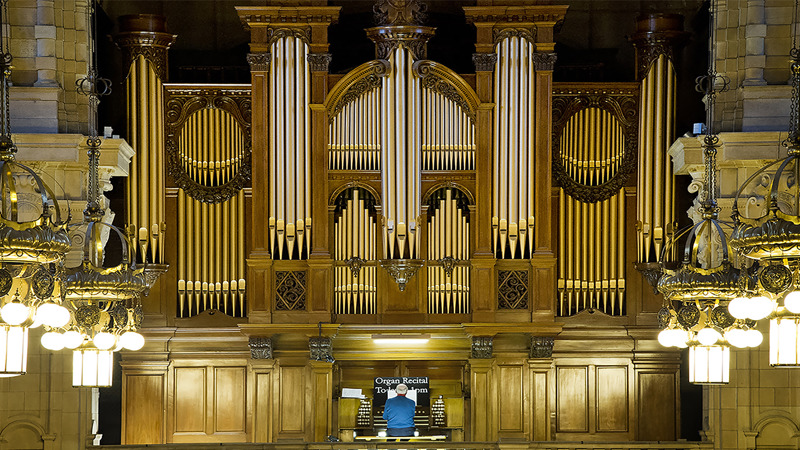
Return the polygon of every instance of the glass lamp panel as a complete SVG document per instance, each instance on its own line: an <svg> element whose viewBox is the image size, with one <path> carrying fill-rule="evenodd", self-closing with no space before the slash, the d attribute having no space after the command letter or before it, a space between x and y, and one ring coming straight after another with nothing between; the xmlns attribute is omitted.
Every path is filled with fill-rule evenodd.
<svg viewBox="0 0 800 450"><path fill-rule="evenodd" d="M14 376L24 374L27 369L28 327L4 325L0 327L0 376Z"/></svg>
<svg viewBox="0 0 800 450"><path fill-rule="evenodd" d="M800 366L800 316L787 316L770 319L770 366Z"/></svg>

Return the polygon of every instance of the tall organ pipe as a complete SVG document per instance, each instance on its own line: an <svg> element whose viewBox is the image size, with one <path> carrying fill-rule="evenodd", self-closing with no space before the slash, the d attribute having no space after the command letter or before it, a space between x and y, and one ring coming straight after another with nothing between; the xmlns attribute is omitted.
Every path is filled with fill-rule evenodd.
<svg viewBox="0 0 800 450"><path fill-rule="evenodd" d="M307 61L308 45L299 38L290 36L278 39L271 46L272 53L269 84L270 116L269 125L270 197L269 201L270 207L268 223L270 235L273 259L304 259L309 255L312 223L311 210L310 164L311 160L309 70Z"/></svg>
<svg viewBox="0 0 800 450"><path fill-rule="evenodd" d="M419 197L420 171L418 154L421 144L417 126L407 126L409 121L415 124L420 120L419 78L412 72L412 54L403 46L398 46L389 57L391 68L388 76L382 78L382 99L381 148L383 164L382 188L384 256L388 259L419 259L419 243L417 222L420 210Z"/></svg>
<svg viewBox="0 0 800 450"><path fill-rule="evenodd" d="M534 223L533 195L534 177L534 127L525 125L534 115L534 75L530 63L533 58L534 46L523 37L513 36L500 41L497 47L498 58L495 68L495 93L496 103L494 115L494 161L495 165L493 184L494 190L492 223L494 252L501 258L530 258L534 247L533 231Z"/></svg>

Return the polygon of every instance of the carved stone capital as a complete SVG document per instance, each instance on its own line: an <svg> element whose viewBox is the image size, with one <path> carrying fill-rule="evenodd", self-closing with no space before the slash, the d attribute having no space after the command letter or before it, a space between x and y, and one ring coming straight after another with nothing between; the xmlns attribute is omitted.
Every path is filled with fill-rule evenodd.
<svg viewBox="0 0 800 450"><path fill-rule="evenodd" d="M472 337L471 358L476 359L488 359L492 358L493 354L493 337L478 336L480 337Z"/></svg>
<svg viewBox="0 0 800 450"><path fill-rule="evenodd" d="M309 341L310 359L316 361L334 362L331 349L331 338L327 337L310 337Z"/></svg>
<svg viewBox="0 0 800 450"><path fill-rule="evenodd" d="M252 336L249 339L248 344L250 348L252 359L273 359L273 345L272 338L268 337Z"/></svg>
<svg viewBox="0 0 800 450"><path fill-rule="evenodd" d="M247 61L250 66L251 71L259 71L268 72L271 60L271 53L249 53L247 56Z"/></svg>
<svg viewBox="0 0 800 450"><path fill-rule="evenodd" d="M538 336L532 336L530 340L530 351L529 358L551 358L554 345L554 337Z"/></svg>
<svg viewBox="0 0 800 450"><path fill-rule="evenodd" d="M307 55L307 60L309 64L310 71L315 72L328 72L330 63L332 59L332 55L329 53L311 53Z"/></svg>
<svg viewBox="0 0 800 450"><path fill-rule="evenodd" d="M475 66L476 71L493 71L494 68L497 62L498 57L496 53L474 53L472 57L473 62Z"/></svg>
<svg viewBox="0 0 800 450"><path fill-rule="evenodd" d="M533 53L533 61L534 67L536 71L553 71L557 58L557 53Z"/></svg>

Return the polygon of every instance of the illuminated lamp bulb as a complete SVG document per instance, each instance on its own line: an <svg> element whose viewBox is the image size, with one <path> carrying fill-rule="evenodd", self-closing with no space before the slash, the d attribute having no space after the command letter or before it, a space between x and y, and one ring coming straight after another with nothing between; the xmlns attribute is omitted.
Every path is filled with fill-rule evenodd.
<svg viewBox="0 0 800 450"><path fill-rule="evenodd" d="M39 321L44 324L53 328L60 328L64 326L69 322L71 317L68 309L58 304L50 302L48 302L38 306L36 314L36 321Z"/></svg>
<svg viewBox="0 0 800 450"><path fill-rule="evenodd" d="M722 338L721 334L712 328L707 327L700 330L697 334L697 339L702 345L706 346L710 346L715 344L718 340Z"/></svg>
<svg viewBox="0 0 800 450"><path fill-rule="evenodd" d="M770 315L775 308L775 303L770 299L764 296L759 296L751 299L750 302L748 314L748 318L755 320L760 320Z"/></svg>
<svg viewBox="0 0 800 450"><path fill-rule="evenodd" d="M749 303L750 299L743 297L736 297L729 303L728 308L729 313L736 319L747 319L749 310Z"/></svg>
<svg viewBox="0 0 800 450"><path fill-rule="evenodd" d="M671 347L672 346L680 348L685 348L689 339L689 333L685 330L680 328L671 329L670 338Z"/></svg>
<svg viewBox="0 0 800 450"><path fill-rule="evenodd" d="M62 334L54 331L50 331L43 334L41 339L41 343L43 347L49 350L56 351L63 349L65 344L65 341Z"/></svg>
<svg viewBox="0 0 800 450"><path fill-rule="evenodd" d="M747 344L747 346L752 347L758 347L762 343L763 339L763 334L758 331L754 329L750 329L745 332L745 336Z"/></svg>
<svg viewBox="0 0 800 450"><path fill-rule="evenodd" d="M0 309L0 316L8 325L19 325L26 321L30 314L30 308L18 301L13 301L8 303Z"/></svg>
<svg viewBox="0 0 800 450"><path fill-rule="evenodd" d="M792 291L785 297L784 301L784 305L786 309L790 312L794 314L800 314L800 291Z"/></svg>
<svg viewBox="0 0 800 450"><path fill-rule="evenodd" d="M129 350L135 351L140 349L144 346L145 341L144 337L140 334L134 331L127 331L120 336L119 340L121 345L125 348Z"/></svg>
<svg viewBox="0 0 800 450"><path fill-rule="evenodd" d="M116 343L116 338L113 334L106 332L99 332L94 336L93 341L96 347L100 350L107 350L112 348Z"/></svg>
<svg viewBox="0 0 800 450"><path fill-rule="evenodd" d="M740 348L746 348L748 345L747 335L745 330L738 328L734 328L727 331L724 336L728 343L735 347Z"/></svg>
<svg viewBox="0 0 800 450"><path fill-rule="evenodd" d="M672 329L664 329L659 332L658 337L658 342L664 347L669 347L673 346L672 342L671 341L671 333Z"/></svg>
<svg viewBox="0 0 800 450"><path fill-rule="evenodd" d="M84 337L81 333L71 330L64 333L62 337L64 343L64 347L70 349L74 349L82 345L84 341Z"/></svg>

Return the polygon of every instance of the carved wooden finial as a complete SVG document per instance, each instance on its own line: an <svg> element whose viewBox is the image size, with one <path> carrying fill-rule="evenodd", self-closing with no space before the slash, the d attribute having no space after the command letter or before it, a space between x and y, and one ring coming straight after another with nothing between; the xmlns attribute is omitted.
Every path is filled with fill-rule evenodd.
<svg viewBox="0 0 800 450"><path fill-rule="evenodd" d="M418 0L378 0L373 8L376 25L381 26L420 25L426 20L427 5Z"/></svg>

